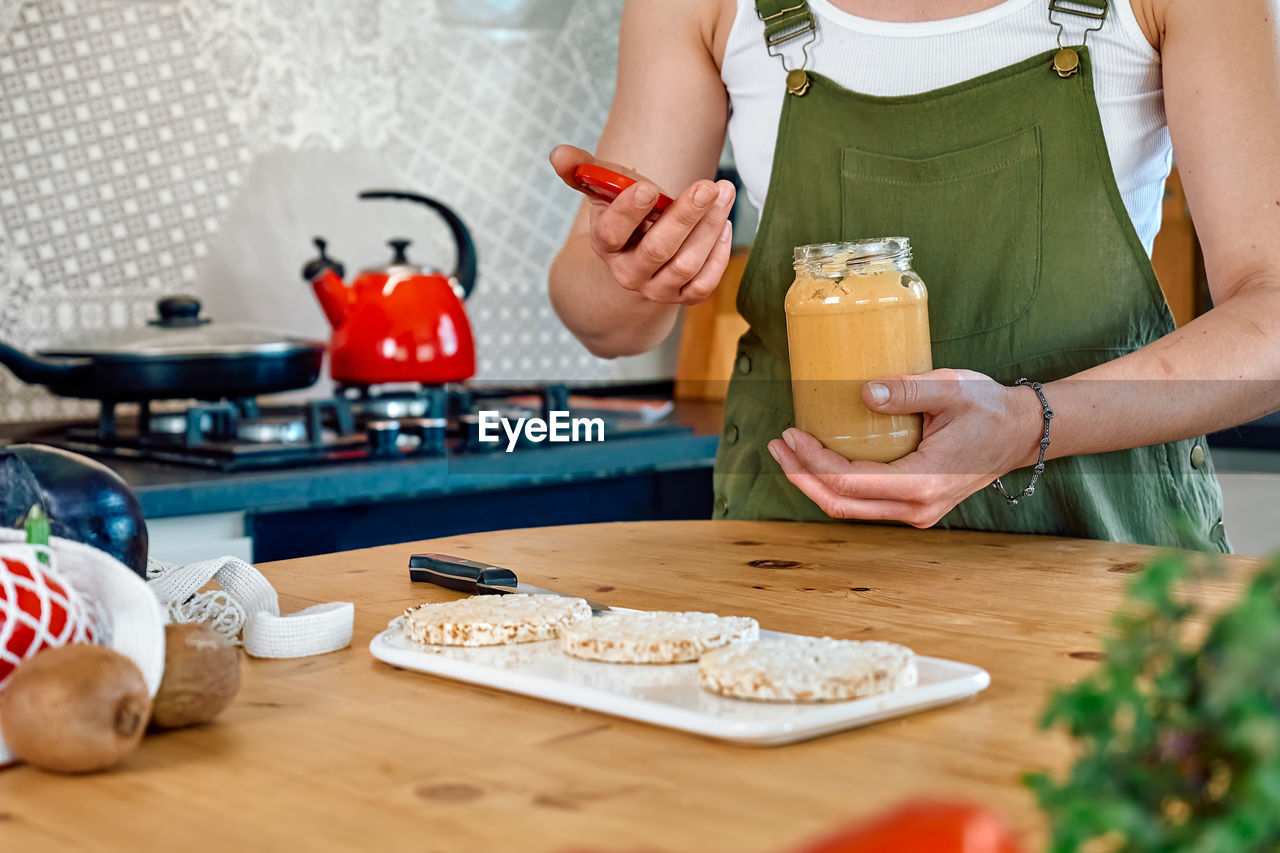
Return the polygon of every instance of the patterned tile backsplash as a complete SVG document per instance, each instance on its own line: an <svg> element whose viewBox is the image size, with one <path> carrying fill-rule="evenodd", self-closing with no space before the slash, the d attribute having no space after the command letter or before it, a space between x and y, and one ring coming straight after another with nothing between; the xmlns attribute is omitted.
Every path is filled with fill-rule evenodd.
<svg viewBox="0 0 1280 853"><path fill-rule="evenodd" d="M473 230L480 257L479 286L468 306L477 335L481 377L507 380L647 378L671 374L672 348L636 360L594 360L559 324L546 297L545 272L574 215L575 201L546 165L545 154L558 141L592 147L608 111L613 88L620 0L537 0L571 7L558 29L507 30L450 23L437 3L408 0L177 0L169 2L0 2L0 340L34 347L90 329L143 324L162 294L193 291L219 321L249 321L300 334L324 335L324 323L297 271L310 254L309 237L323 233L352 270L384 260L386 237L412 236L414 257L447 268L453 252L446 230L421 211L356 202L354 192L374 184L425 192L452 205ZM86 414L93 406L52 396L0 370L0 421ZM499 12L509 2L474 0Z"/></svg>

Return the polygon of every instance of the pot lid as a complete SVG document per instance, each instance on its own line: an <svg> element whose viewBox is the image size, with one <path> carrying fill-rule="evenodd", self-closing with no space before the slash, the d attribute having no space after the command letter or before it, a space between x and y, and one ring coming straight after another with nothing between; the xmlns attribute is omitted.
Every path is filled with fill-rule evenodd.
<svg viewBox="0 0 1280 853"><path fill-rule="evenodd" d="M388 240L388 246L393 250L393 258L387 266L367 268L361 271L361 275L370 274L384 274L388 276L404 277L423 274L423 269L409 260L407 256L407 251L412 242L404 237Z"/></svg>
<svg viewBox="0 0 1280 853"><path fill-rule="evenodd" d="M63 341L39 350L41 356L84 357L175 358L187 357L285 354L324 347L321 343L243 324L215 324L199 315L201 305L197 299L186 295L163 298L157 304L159 318L151 320L145 328L112 329L81 334L74 340Z"/></svg>

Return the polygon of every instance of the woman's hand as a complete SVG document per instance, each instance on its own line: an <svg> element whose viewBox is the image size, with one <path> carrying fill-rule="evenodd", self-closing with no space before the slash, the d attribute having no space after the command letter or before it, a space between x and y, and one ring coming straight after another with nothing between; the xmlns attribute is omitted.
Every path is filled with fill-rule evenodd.
<svg viewBox="0 0 1280 853"><path fill-rule="evenodd" d="M596 160L583 149L561 144L551 152L550 161L564 183L577 189L572 173L581 163L596 163L638 180L611 203L590 195L590 244L593 252L602 259L621 287L656 303L693 305L706 300L713 293L726 267L732 244L732 228L727 219L736 195L732 182L700 180L685 189L652 225L645 222L661 190L650 181L618 165Z"/></svg>
<svg viewBox="0 0 1280 853"><path fill-rule="evenodd" d="M790 481L832 518L901 521L919 528L930 527L965 498L989 485L997 478L1014 469L1035 463L1043 430L1042 409L1031 388L1003 386L981 373L959 370L936 370L916 376L896 377L866 384L861 399L870 410L886 414L924 413L922 442L916 451L893 463L851 462L824 447L813 437L798 429L786 430L782 440L771 441L768 448Z"/></svg>

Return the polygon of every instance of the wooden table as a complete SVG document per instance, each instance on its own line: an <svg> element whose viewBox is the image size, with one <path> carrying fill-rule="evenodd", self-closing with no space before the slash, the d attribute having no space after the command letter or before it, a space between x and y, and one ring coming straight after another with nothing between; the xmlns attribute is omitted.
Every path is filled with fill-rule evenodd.
<svg viewBox="0 0 1280 853"><path fill-rule="evenodd" d="M867 526L731 522L672 522L581 526L486 533L295 560L265 566L287 612L325 600L354 600L357 610L354 644L335 654L290 661L246 660L242 693L220 721L211 726L150 736L115 772L82 778L57 777L23 767L0 772L0 850L117 849L512 851L587 849L619 851L783 851L838 824L919 795L963 798L996 806L1037 850L1045 829L1019 775L1034 767L1064 768L1069 753L1065 738L1035 728L1049 688L1079 678L1093 667L1108 614L1150 548L1085 541ZM709 610L757 617L764 627L788 631L901 641L923 654L974 662L990 671L994 683L984 694L953 706L802 744L762 750L733 746L388 667L370 658L366 644L408 605L457 595L407 581L407 557L424 549L449 552L516 568L523 580L636 608ZM1232 558L1226 579L1204 586L1204 595L1218 606L1228 601L1254 563Z"/></svg>

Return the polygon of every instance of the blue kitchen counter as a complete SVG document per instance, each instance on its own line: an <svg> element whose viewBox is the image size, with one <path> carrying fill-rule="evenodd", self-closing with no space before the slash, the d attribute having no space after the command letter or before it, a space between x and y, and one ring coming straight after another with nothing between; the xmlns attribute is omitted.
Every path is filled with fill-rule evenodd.
<svg viewBox="0 0 1280 853"><path fill-rule="evenodd" d="M446 458L408 458L400 460L356 462L259 472L218 472L117 460L106 460L134 489L148 519L236 511L256 513L311 509L502 490L711 467L719 437L688 432L676 432L648 437L620 439L601 443L538 447L509 454L502 452Z"/></svg>
<svg viewBox="0 0 1280 853"><path fill-rule="evenodd" d="M608 438L602 442L526 447L509 454L502 451L446 457L415 457L303 466L261 471L222 471L145 461L100 457L104 463L120 474L136 493L148 519L230 512L265 513L434 497L705 468L711 467L717 449L721 407L717 404L682 402L662 424L672 428L649 436ZM0 427L0 438L7 442L39 442L45 423Z"/></svg>
<svg viewBox="0 0 1280 853"><path fill-rule="evenodd" d="M711 474L722 420L720 404L681 403L656 431L633 436L607 435L602 442L535 446L451 456L352 461L257 471L221 471L137 460L99 457L121 476L137 494L146 518L153 523L234 514L242 526L228 536L250 538L257 560L279 559L488 529L602 521L710 518L712 501ZM0 427L0 441L40 443L42 431L54 425L30 424Z"/></svg>

